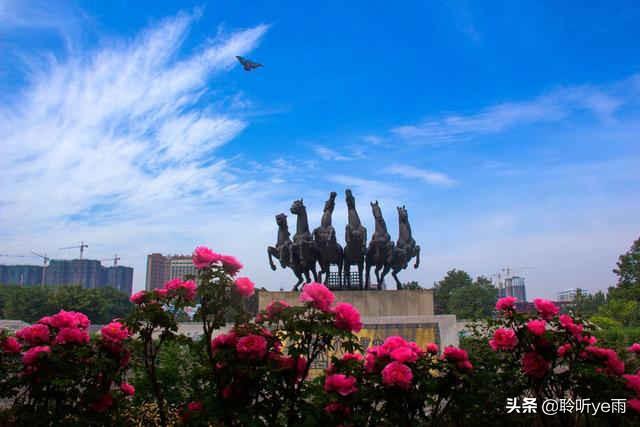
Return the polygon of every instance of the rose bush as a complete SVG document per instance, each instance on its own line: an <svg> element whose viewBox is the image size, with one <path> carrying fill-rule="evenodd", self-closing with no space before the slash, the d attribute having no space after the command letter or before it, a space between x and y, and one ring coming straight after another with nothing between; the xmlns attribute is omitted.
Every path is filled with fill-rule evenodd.
<svg viewBox="0 0 640 427"><path fill-rule="evenodd" d="M640 406L639 344L633 344L624 355L598 344L593 326L578 317L561 311L550 301L535 299L536 314L526 316L515 311L516 298L506 297L496 303L497 317L474 327L474 334L464 339L464 348L449 346L441 350L435 342L423 346L394 335L368 348L361 348L357 334L363 327L359 312L352 305L336 301L335 295L321 283L306 284L300 295L300 307L274 300L252 319L244 309L246 299L255 293L255 285L248 277L238 277L243 265L234 257L200 246L192 253L197 276L171 280L159 289L138 292L130 297L135 310L125 319L111 321L91 337L87 316L62 310L12 334L0 330L0 398L7 403L0 410L0 425L51 425L330 426L362 426L609 425L634 425ZM534 414L505 414L506 399L528 397L538 399L589 399L593 402L608 402L615 398L628 398L628 415L599 415L559 414L555 417L544 417L539 410ZM202 325L202 334L194 339L178 334L178 322L189 310Z"/></svg>

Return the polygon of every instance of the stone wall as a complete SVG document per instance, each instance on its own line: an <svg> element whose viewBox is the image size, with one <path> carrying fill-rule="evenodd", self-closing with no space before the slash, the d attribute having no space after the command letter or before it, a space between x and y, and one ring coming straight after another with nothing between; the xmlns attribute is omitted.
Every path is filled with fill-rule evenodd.
<svg viewBox="0 0 640 427"><path fill-rule="evenodd" d="M350 303L358 309L362 317L371 318L393 316L430 316L434 315L433 290L429 289L421 290L356 291L335 291L336 301ZM292 291L281 291L277 292L265 291L259 291L257 296L259 310L263 310L271 301L283 300L292 305L300 305L299 298L300 292Z"/></svg>

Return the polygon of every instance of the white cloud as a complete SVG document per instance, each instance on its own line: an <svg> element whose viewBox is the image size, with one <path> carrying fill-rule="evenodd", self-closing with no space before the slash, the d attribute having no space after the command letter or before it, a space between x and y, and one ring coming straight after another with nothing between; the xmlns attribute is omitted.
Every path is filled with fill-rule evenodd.
<svg viewBox="0 0 640 427"><path fill-rule="evenodd" d="M637 75L609 87L581 86L561 88L527 101L507 102L487 107L476 113L464 114L450 114L428 118L417 124L402 125L391 129L392 134L403 139L418 143L435 144L467 140L479 135L496 134L520 125L560 122L576 114L586 112L603 121L612 121L617 110L625 103L636 102L634 96L640 91Z"/></svg>
<svg viewBox="0 0 640 427"><path fill-rule="evenodd" d="M317 145L313 147L314 153L321 157L321 158L325 160L336 161L347 161L352 160L352 157L347 156L342 154L335 150L322 145Z"/></svg>
<svg viewBox="0 0 640 427"><path fill-rule="evenodd" d="M194 23L194 15L181 14L150 27L131 40L105 42L102 48L89 52L69 52L66 61L52 60L27 76L28 81L13 102L0 105L0 167L3 172L0 188L7 208L0 209L0 221L7 234L4 244L17 249L65 246L67 241L93 238L116 251L119 244L130 252L136 249L154 250L145 243L126 243L133 239L159 240L158 230L178 230L186 219L203 224L207 215L204 208L231 201L240 208L245 202L234 200L249 192L254 183L231 172L228 160L215 156L215 150L235 138L247 125L246 121L227 112L204 107L200 101L215 76L236 66L235 55L243 55L255 48L269 27L264 25L219 36L185 58L177 56L187 32ZM141 261L136 267L137 287L144 273ZM260 195L253 189L251 193L255 198Z"/></svg>
<svg viewBox="0 0 640 427"><path fill-rule="evenodd" d="M406 178L418 179L423 181L428 184L444 186L451 186L457 182L445 174L428 170L417 168L409 165L395 164L386 169L386 172Z"/></svg>

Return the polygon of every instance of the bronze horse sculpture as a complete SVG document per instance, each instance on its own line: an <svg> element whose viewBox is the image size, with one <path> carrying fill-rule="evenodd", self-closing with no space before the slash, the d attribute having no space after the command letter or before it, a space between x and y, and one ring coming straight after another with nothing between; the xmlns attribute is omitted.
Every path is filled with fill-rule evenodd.
<svg viewBox="0 0 640 427"><path fill-rule="evenodd" d="M402 289L402 285L397 276L400 271L407 268L410 261L413 257L417 257L413 268L418 269L420 262L420 246L416 244L415 240L413 239L407 211L404 205L401 207L397 207L399 224L399 233L397 243L393 249L393 253L391 261L391 267L392 275L396 282L397 289Z"/></svg>
<svg viewBox="0 0 640 427"><path fill-rule="evenodd" d="M385 276L390 271L394 245L387 230L386 223L382 215L381 209L377 200L371 203L372 212L375 222L375 231L373 234L366 253L366 270L365 289L370 288L370 276L371 268L375 266L375 273L379 290L382 288Z"/></svg>
<svg viewBox="0 0 640 427"><path fill-rule="evenodd" d="M355 200L350 189L345 190L347 209L348 207L348 222L345 228L345 240L346 244L344 248L343 273L343 282L347 288L351 288L351 282L350 267L356 264L359 274L359 279L358 288L363 289L363 283L362 276L366 251L367 232L366 228L362 225L355 206Z"/></svg>
<svg viewBox="0 0 640 427"><path fill-rule="evenodd" d="M309 230L306 208L303 203L303 199L295 200L290 209L291 213L297 216L297 221L296 232L294 235L290 253L290 263L293 267L294 271L300 270L306 279L305 283L311 283L310 272L313 277L313 281L317 281L317 276L315 264L317 259L316 255L315 246L312 236ZM297 290L302 281L299 277L294 289Z"/></svg>
<svg viewBox="0 0 640 427"><path fill-rule="evenodd" d="M331 265L337 265L340 273L343 267L343 258L344 252L342 247L337 241L335 229L332 225L332 215L335 205L336 192L331 192L329 198L325 204L320 227L313 230L313 237L315 245L316 254L320 270L318 274L318 281L328 284L328 281ZM339 278L339 287L343 283Z"/></svg>
<svg viewBox="0 0 640 427"><path fill-rule="evenodd" d="M280 214L276 215L276 222L278 225L278 233L277 242L275 247L271 246L267 248L269 263L272 270L276 271L276 266L273 260L274 257L280 261L280 264L283 269L291 268L298 280L294 288L297 288L304 280L303 276L305 272L299 264L291 264L291 258L292 242L290 238L286 216L283 212ZM307 277L307 282L310 281L310 277Z"/></svg>

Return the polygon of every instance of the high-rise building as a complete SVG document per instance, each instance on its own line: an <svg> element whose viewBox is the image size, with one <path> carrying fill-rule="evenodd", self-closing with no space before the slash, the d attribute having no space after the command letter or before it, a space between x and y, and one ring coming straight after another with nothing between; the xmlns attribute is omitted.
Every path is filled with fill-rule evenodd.
<svg viewBox="0 0 640 427"><path fill-rule="evenodd" d="M79 285L85 288L91 288L112 287L131 295L133 276L133 268L124 266L103 267L99 260L81 259L72 260L51 260L44 271L44 284L53 286L68 285ZM2 265L0 269L0 284L14 284L27 286L32 285L39 285L43 283L43 266L17 265L6 266Z"/></svg>
<svg viewBox="0 0 640 427"><path fill-rule="evenodd" d="M572 288L564 291L558 292L557 297L557 301L562 302L574 302L578 294L583 295L581 296L586 296L590 294L587 290L579 288Z"/></svg>
<svg viewBox="0 0 640 427"><path fill-rule="evenodd" d="M191 256L185 255L170 255L166 256L159 253L153 253L147 256L146 289L151 290L162 287L167 281L176 278L184 279L186 275L196 275L196 270L193 264Z"/></svg>
<svg viewBox="0 0 640 427"><path fill-rule="evenodd" d="M500 298L508 296L516 297L519 301L523 302L527 301L526 296L526 292L525 281L524 277L518 276L506 277L502 282L498 283L498 293Z"/></svg>
<svg viewBox="0 0 640 427"><path fill-rule="evenodd" d="M168 279L169 275L169 265L168 258L159 253L153 253L147 256L147 264L145 288L149 291L154 289L161 288Z"/></svg>

